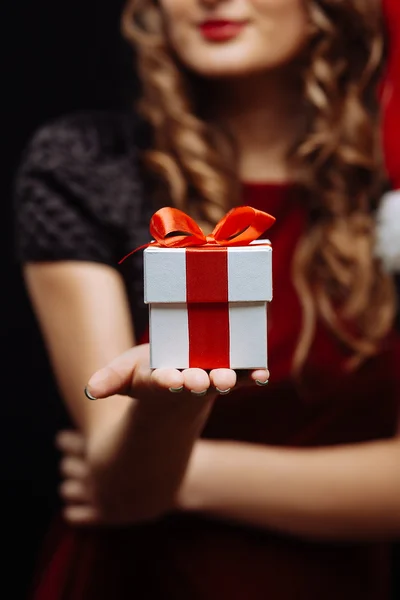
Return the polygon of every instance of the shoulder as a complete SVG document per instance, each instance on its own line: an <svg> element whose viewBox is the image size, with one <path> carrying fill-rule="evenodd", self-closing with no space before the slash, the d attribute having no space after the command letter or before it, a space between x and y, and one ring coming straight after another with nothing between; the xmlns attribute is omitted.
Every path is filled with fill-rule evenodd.
<svg viewBox="0 0 400 600"><path fill-rule="evenodd" d="M14 196L15 201L18 243L22 248L21 255L26 259L46 259L54 256L61 257L90 258L102 260L106 247L109 255L111 246L133 234L145 219L145 200L142 171L139 165L139 151L143 143L143 126L134 115L114 112L80 112L63 116L44 124L35 131L25 149L16 176ZM99 247L94 253L86 248ZM125 249L118 249L118 254L123 254Z"/></svg>
<svg viewBox="0 0 400 600"><path fill-rule="evenodd" d="M142 143L143 133L143 127L136 116L126 113L99 111L90 111L67 114L45 123L34 132L24 150L21 163L22 169L27 169L32 165L46 169L57 169L65 167L82 168L110 159L114 160L136 155Z"/></svg>
<svg viewBox="0 0 400 600"><path fill-rule="evenodd" d="M17 201L31 200L41 189L62 195L65 201L70 200L85 206L90 212L95 211L98 217L102 215L119 220L123 219L124 207L138 206L143 194L142 188L143 172L140 166L140 150L146 143L146 131L142 121L135 114L103 111L88 111L68 114L45 123L33 133L23 152L15 183Z"/></svg>

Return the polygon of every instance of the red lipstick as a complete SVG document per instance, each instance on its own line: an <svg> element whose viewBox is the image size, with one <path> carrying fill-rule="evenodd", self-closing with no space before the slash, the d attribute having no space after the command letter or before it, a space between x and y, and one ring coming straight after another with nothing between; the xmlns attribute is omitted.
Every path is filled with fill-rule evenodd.
<svg viewBox="0 0 400 600"><path fill-rule="evenodd" d="M198 26L203 37L211 41L227 41L236 37L237 37L247 24L247 22L243 21L215 20L206 20Z"/></svg>

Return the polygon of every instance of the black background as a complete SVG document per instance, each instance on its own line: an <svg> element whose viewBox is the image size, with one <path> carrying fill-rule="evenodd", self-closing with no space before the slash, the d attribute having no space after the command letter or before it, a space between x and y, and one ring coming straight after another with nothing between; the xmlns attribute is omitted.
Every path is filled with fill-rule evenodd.
<svg viewBox="0 0 400 600"><path fill-rule="evenodd" d="M75 110L120 108L128 106L135 86L131 53L120 37L119 23L122 0L85 1L71 0L63 3L47 0L3 0L0 7L1 39L2 50L0 54L1 77L0 100L2 123L0 134L1 156L0 184L2 208L1 258L3 266L1 277L1 329L2 350L0 380L1 448L2 512L1 544L3 548L1 588L10 600L23 600L30 579L36 553L50 519L57 507L58 457L53 444L54 433L67 422L46 358L46 354L23 287L19 266L14 255L12 191L15 172L25 145L36 128L49 119ZM394 598L400 597L400 593L395 589Z"/></svg>
<svg viewBox="0 0 400 600"><path fill-rule="evenodd" d="M47 525L57 506L58 457L53 442L55 431L67 422L46 358L46 354L25 293L14 251L12 192L13 180L25 145L37 127L47 120L75 110L118 108L128 106L134 80L131 52L120 36L119 23L122 0L97 1L3 0L0 7L1 41L0 63L1 69L0 101L2 120L0 135L1 146L0 193L2 208L1 258L3 266L1 280L1 400L1 449L2 510L1 543L5 557L1 559L1 595L12 600L22 600L31 574L37 549Z"/></svg>

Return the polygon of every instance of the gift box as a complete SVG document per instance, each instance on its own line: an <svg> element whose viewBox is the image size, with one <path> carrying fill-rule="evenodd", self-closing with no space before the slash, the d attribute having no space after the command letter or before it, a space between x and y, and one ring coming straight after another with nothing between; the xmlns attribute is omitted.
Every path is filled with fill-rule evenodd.
<svg viewBox="0 0 400 600"><path fill-rule="evenodd" d="M150 233L155 240L131 251L119 264L135 252L144 248L144 302L149 305L150 368L182 368L196 367L209 370L216 368L249 369L267 368L267 305L272 299L272 248L269 240L260 240L261 235L275 222L275 217L246 205L232 209L217 225L210 235L205 235L193 219L178 209L166 206L155 213L150 222Z"/></svg>
<svg viewBox="0 0 400 600"><path fill-rule="evenodd" d="M272 247L268 240L255 240L275 219L269 215L248 207L242 207L228 214L210 236L205 236L187 215L169 223L170 212L162 222L153 221L150 229L157 241L148 245L144 252L144 300L149 306L150 361L152 368L171 367L181 369L192 367L207 369L219 368L252 369L267 367L267 307L272 298ZM257 225L250 219L256 217ZM176 209L160 209L172 212Z"/></svg>
<svg viewBox="0 0 400 600"><path fill-rule="evenodd" d="M221 248L147 248L144 253L145 291L145 301L149 306L150 361L151 368L172 367L181 369L192 367L207 369L217 368L250 369L267 368L267 303L272 300L272 248L267 241L243 247Z"/></svg>

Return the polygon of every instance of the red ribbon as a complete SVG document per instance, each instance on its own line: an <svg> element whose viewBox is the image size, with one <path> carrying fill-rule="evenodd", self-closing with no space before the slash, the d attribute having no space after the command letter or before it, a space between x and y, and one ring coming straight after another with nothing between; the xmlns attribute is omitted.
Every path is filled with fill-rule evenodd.
<svg viewBox="0 0 400 600"><path fill-rule="evenodd" d="M233 246L245 246L256 240L275 222L275 218L267 213L248 206L243 206L231 209L219 222L210 235L205 235L201 229L191 217L176 208L166 207L160 209L152 217L150 223L150 233L156 241L142 246L132 251L121 260L119 264L135 252L149 246L173 248L180 248L196 246L211 247L220 246L224 247Z"/></svg>

